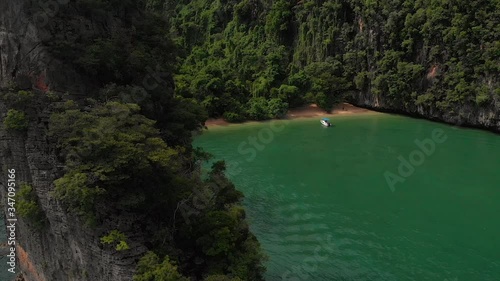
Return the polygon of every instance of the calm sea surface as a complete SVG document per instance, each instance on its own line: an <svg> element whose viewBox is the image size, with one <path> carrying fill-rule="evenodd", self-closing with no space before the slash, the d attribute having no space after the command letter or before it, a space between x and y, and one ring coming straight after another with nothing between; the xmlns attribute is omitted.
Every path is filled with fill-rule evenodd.
<svg viewBox="0 0 500 281"><path fill-rule="evenodd" d="M307 119L237 125L210 129L195 139L195 144L228 163L228 173L239 189L245 193L245 204L251 227L269 257L267 280L343 280L446 281L500 280L500 136L487 132L469 129L458 129L447 125L386 114L369 114L354 116L337 116L330 119L335 127L323 128L317 119ZM425 143L424 149L417 147L416 140Z"/></svg>

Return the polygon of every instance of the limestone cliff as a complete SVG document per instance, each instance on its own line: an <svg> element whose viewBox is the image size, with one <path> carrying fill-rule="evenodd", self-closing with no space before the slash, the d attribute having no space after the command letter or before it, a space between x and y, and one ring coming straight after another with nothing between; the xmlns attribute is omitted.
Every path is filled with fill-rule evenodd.
<svg viewBox="0 0 500 281"><path fill-rule="evenodd" d="M63 8L67 8L69 1L64 0L40 2L25 0L16 1L8 0L0 2L0 88L15 84L22 88L36 88L43 91L51 90L56 91L85 92L92 84L81 76L71 67L52 57L43 43L56 36L58 27L54 19ZM39 6L45 3L45 7ZM85 21L81 21L82 26Z"/></svg>
<svg viewBox="0 0 500 281"><path fill-rule="evenodd" d="M0 180L0 201L4 209L6 201L6 185L7 169L15 169L17 184L24 182L29 183L33 186L46 219L46 226L39 230L35 229L27 222L20 219L16 229L18 265L16 270L23 272L27 281L132 280L135 261L147 250L140 243L130 244L131 250L121 253L103 248L98 238L104 234L99 227L92 229L87 228L76 218L64 211L63 207L50 195L53 190L53 180L60 176L62 165L56 158L53 146L47 136L47 126L52 106L45 96L47 91L81 93L88 91L92 83L81 76L71 67L52 57L44 46L42 41L49 40L57 31L57 27L52 20L68 1L49 1L42 3L26 0L0 0L0 88L6 88L14 85L21 89L33 89L36 93L35 101L27 110L30 122L26 133L13 133L0 129L0 162L2 169ZM129 229L134 227L126 216L121 216L119 220L109 219L111 224L120 224L119 228ZM0 121L4 120L8 109L5 104L0 103ZM38 6L45 3L45 7Z"/></svg>
<svg viewBox="0 0 500 281"><path fill-rule="evenodd" d="M123 253L119 253L111 249L104 249L98 238L106 233L99 227L92 229L84 226L84 223L64 210L51 194L53 190L53 181L61 172L62 166L54 156L54 152L49 140L46 135L46 126L51 109L49 105L40 104L32 108L29 127L26 134L6 133L3 129L0 133L0 156L3 174L1 182L2 186L0 194L2 203L6 202L5 179L7 169L16 169L16 183L27 182L33 186L46 219L46 225L41 229L36 229L28 223L19 218L16 232L17 244L18 270L22 271L28 281L85 280L131 280L136 260L146 251L145 247L137 243L131 245L131 250ZM121 216L116 222L111 217L107 223L114 224L121 224L120 229L133 229L132 221L125 216ZM6 107L0 104L0 113L3 119L6 111Z"/></svg>
<svg viewBox="0 0 500 281"><path fill-rule="evenodd" d="M225 114L226 119L236 121L242 118L257 119L261 118L245 108L249 104L258 104L258 99L280 98L293 107L313 102L325 109L330 109L333 103L341 101L348 92L352 103L381 110L423 117L461 125L472 126L498 131L500 127L499 119L500 89L499 85L500 61L499 26L500 10L497 1L415 1L405 0L351 1L324 0L314 1L290 1L284 0L266 1L238 0L210 1L166 1L171 6L172 28L180 35L179 42L188 50L178 78L178 94L196 97L206 105L213 118ZM211 81L210 88L194 87L186 81Z"/></svg>
<svg viewBox="0 0 500 281"><path fill-rule="evenodd" d="M25 182L32 184L46 224L38 230L27 221L19 220L17 230L17 248L18 266L29 281L77 281L131 280L137 258L146 252L142 237L147 236L133 224L139 218L126 214L108 217L107 225L134 235L130 240L130 251L118 252L103 246L98 239L106 233L104 227L87 228L82 221L68 213L52 195L54 188L53 181L61 176L64 166L56 156L54 145L47 133L49 117L55 104L46 94L50 92L84 96L98 87L96 82L80 74L74 66L55 57L46 42L71 43L71 36L78 32L81 41L120 25L120 10L115 17L106 14L87 16L72 1L64 0L33 1L29 0L1 0L0 5L0 88L7 89L11 87L33 90L36 95L32 103L26 105L29 122L27 131L15 133L0 129L0 164L2 168L0 179L0 202L5 210L7 169L16 169L17 183ZM286 62L269 71L258 69L259 73L274 73L291 67L300 68L312 63L334 58L342 65L349 78L365 78L351 97L354 104L377 109L419 116L461 125L473 126L500 131L500 97L493 94L499 82L493 71L477 71L476 86L486 85L486 95L473 92L458 102L454 99L455 92L451 90L449 97L437 85L429 100L421 97L437 82L436 75L442 80L450 73L444 70L451 57L445 50L455 43L454 38L446 45L435 43L434 57L429 53L432 45L424 46L424 40L408 41L397 37L405 26L411 36L421 25L413 27L409 19L406 27L406 15L387 1L388 7L369 7L362 3L351 8L346 2L341 5L327 5L329 1L275 1L272 16L267 17L265 1L244 1L233 7L239 18L228 25L233 9L231 5L239 1L218 1L218 6L226 3L224 7L197 12L194 6L190 8L193 15L181 12L178 27L185 28L186 38L196 41L204 38L200 34L208 12L214 13L213 22L206 27L209 42L234 34L235 43L243 30L250 35L256 30L260 30L254 45L242 40L240 46L250 52L258 47L271 50L261 39L266 29L271 39L265 41L280 50L290 52L278 55ZM236 53L235 58L227 61L239 63L239 44L217 44L233 49L219 54ZM6 116L9 106L0 102L0 123ZM276 90L282 84L288 83L285 73L280 73L281 81L274 81ZM457 82L446 85L450 89L464 87L457 77ZM215 83L227 85L238 93L244 92L233 83ZM252 69L259 59L245 59ZM193 67L192 73L204 75L212 71L201 71ZM270 60L260 62L267 67L277 58L269 56ZM397 64L404 58L408 63L399 69ZM222 36L211 36L215 33L225 30L229 31ZM261 92L273 92L269 83ZM192 1L178 1L179 5L191 5ZM229 65L239 73L244 67ZM401 73L412 77L406 79L397 79ZM217 86L213 92L217 94L224 92ZM201 17L200 21L186 24L197 17ZM241 31L231 29L241 23ZM245 105L248 98L242 97L241 105ZM454 62L449 68L457 67L460 63ZM447 101L451 102L437 106L437 102ZM462 59L468 56L457 51ZM390 10L397 10L389 15L384 14ZM193 60L196 67L203 64ZM497 63L497 56L489 60ZM388 95L391 85L395 90ZM227 98L213 99L225 102ZM255 80L254 72L248 76ZM194 253L191 260L198 261ZM175 126L183 129L181 122ZM214 57L219 66L220 58ZM204 64L206 55L200 58ZM322 85L328 91L330 85ZM211 8L212 1L206 1ZM246 84L250 79L242 79ZM259 25L263 28L252 28Z"/></svg>
<svg viewBox="0 0 500 281"><path fill-rule="evenodd" d="M400 105L398 106L392 105L385 100L384 97L379 97L369 92L357 92L352 95L351 102L357 106L369 108L380 111L403 114L451 124L452 125L467 127L471 127L489 130L496 132L500 132L500 102L496 101L488 107L478 107L470 104L456 107L454 112L448 112L440 110L435 107L415 106L417 105L408 106Z"/></svg>

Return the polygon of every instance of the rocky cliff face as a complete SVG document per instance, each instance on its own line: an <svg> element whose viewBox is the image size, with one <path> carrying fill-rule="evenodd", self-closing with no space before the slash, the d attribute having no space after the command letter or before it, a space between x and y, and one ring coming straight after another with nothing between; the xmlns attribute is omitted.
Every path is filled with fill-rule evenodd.
<svg viewBox="0 0 500 281"><path fill-rule="evenodd" d="M43 229L35 229L30 223L20 219L16 228L18 267L18 271L22 271L27 281L88 280L131 280L137 258L144 254L146 248L139 243L131 244L131 250L124 253L117 252L112 249L104 248L99 239L104 233L100 226L93 228L85 227L83 222L70 214L55 200L51 194L53 190L53 180L59 176L62 168L46 135L46 126L51 109L49 105L38 104L31 112L30 124L26 134L0 131L0 155L3 173L0 191L2 203L6 203L6 169L16 169L16 184L23 182L31 183L35 191L47 222ZM109 224L121 224L120 228L130 229L135 226L129 224L133 220L121 215L119 220L109 219ZM7 109L2 105L0 109L0 116L4 117Z"/></svg>
<svg viewBox="0 0 500 281"><path fill-rule="evenodd" d="M500 9L495 1L456 1L452 2L396 0L368 1L289 1L285 0L265 1L226 0L217 2L201 0L197 1L177 1L171 12L173 29L181 35L179 41L189 50L177 81L203 81L210 78L223 80L215 90L203 89L203 95L199 94L200 90L187 83L179 83L178 94L198 97L200 101L211 105L210 112L212 116L222 115L224 110L231 118L249 114L237 106L244 107L251 99L231 95L231 106L227 106L222 96L232 92L230 85L252 82L252 86L240 86L253 96L286 99L289 105L299 105L303 102L314 102L325 108L330 108L332 102L338 102L346 92L353 92L351 103L380 110L415 115L460 125L473 126L498 131L500 110L499 63L500 59L499 28ZM212 56L200 56L200 50L206 50ZM219 66L221 59L226 64Z"/></svg>
<svg viewBox="0 0 500 281"><path fill-rule="evenodd" d="M27 281L131 280L137 258L145 253L146 249L140 242L130 243L131 250L124 253L119 253L112 249L104 248L98 238L105 234L99 227L93 228L85 227L83 223L65 211L63 207L50 195L54 188L53 182L60 174L63 168L56 158L54 148L47 136L47 126L52 106L44 96L47 91L81 93L89 91L92 84L79 75L69 66L53 58L47 51L42 42L57 33L56 26L50 21L68 1L48 1L47 6L41 8L36 1L22 0L0 0L0 88L6 88L14 85L21 89L33 89L36 93L33 104L28 108L29 126L25 133L13 133L0 129L0 162L2 169L0 180L0 198L2 206L6 211L6 189L7 169L15 169L17 186L22 182L29 183L33 186L46 219L46 225L41 229L36 229L27 221L19 219L16 230L18 263L16 272L23 272ZM110 222L122 228L130 229L134 227L125 214L118 219L109 218ZM0 122L3 122L8 110L6 104L0 103Z"/></svg>
<svg viewBox="0 0 500 281"><path fill-rule="evenodd" d="M2 169L0 180L0 202L5 210L7 169L16 169L17 183L26 182L33 186L47 224L41 229L35 229L26 221L19 219L17 229L17 247L18 267L29 281L132 280L135 261L147 250L140 241L144 234L139 230L132 231L138 237L132 237L129 251L119 252L103 247L99 239L104 233L100 227L88 228L77 218L68 213L60 203L51 196L54 180L60 176L63 168L57 158L52 143L46 133L48 121L53 105L44 97L48 91L77 94L83 94L93 90L93 82L78 74L74 68L51 56L44 43L57 36L68 36L57 31L69 29L61 26L61 22L56 20L59 13L68 13L72 20L70 28L76 28L82 34L100 33L103 25L113 29L114 22L104 19L89 20L80 16L69 0L32 1L28 0L0 0L0 88L7 88L13 85L21 89L34 89L37 95L34 102L29 108L29 125L26 133L13 133L0 129L0 162ZM453 112L441 110L434 106L397 103L390 101L387 96L374 94L369 88L355 93L352 97L355 104L380 110L416 115L456 124L480 127L500 131L500 103L496 97L487 105L479 107L469 104L454 107ZM383 32L355 17L352 12L347 11L337 16L352 22L352 35L364 40L359 49L363 51L369 47L382 52L381 42L388 41ZM314 46L321 36L313 36L312 43L302 42L300 54L313 60L322 60L326 56L336 54L344 49L335 45L316 54L307 53L313 49L324 50ZM136 227L131 223L137 219L121 214L105 223L130 231ZM304 25L315 23L305 16L303 32L308 34L315 28ZM0 123L5 119L8 107L0 102ZM418 53L416 61L424 61L425 53ZM376 61L368 59L369 65L366 70L371 70ZM251 20L256 17L255 7L251 14ZM339 30L350 30L339 24ZM317 27L333 26L327 23ZM336 39L325 42L342 42ZM328 19L331 13L327 12Z"/></svg>
<svg viewBox="0 0 500 281"><path fill-rule="evenodd" d="M50 90L55 91L84 92L89 90L91 83L81 76L71 67L52 57L47 50L43 43L56 36L58 27L54 19L63 8L69 5L67 0L49 1L41 7L43 1L38 4L34 1L24 0L17 1L8 0L0 2L0 87L5 87L15 84L21 88L35 88L45 91Z"/></svg>
<svg viewBox="0 0 500 281"><path fill-rule="evenodd" d="M401 105L394 105L390 103L382 97L377 96L370 92L355 92L351 98L351 102L357 106L364 107L380 111L396 113L414 116L459 126L479 128L489 130L496 132L500 132L500 102L495 101L489 107L479 107L471 105L465 105L455 108L455 112L445 112L440 110L435 107L418 106L414 105L409 106Z"/></svg>
<svg viewBox="0 0 500 281"><path fill-rule="evenodd" d="M472 101L457 102L450 108L445 110L438 105L436 101L432 103L421 104L419 105L413 102L404 102L400 101L396 102L385 93L375 93L369 86L365 89L360 91L356 91L349 96L350 102L358 106L373 109L379 111L397 113L447 123L458 126L479 128L489 130L495 132L500 132L500 97L493 95L487 103L480 106ZM418 93L421 94L426 93L435 81L434 77L436 66L430 68L424 75L417 78L419 82ZM490 76L483 79L485 84L492 88L499 84L498 77L494 76ZM424 51L420 50L417 55L420 59L424 59L426 55ZM450 73L441 73L442 79ZM377 65L374 59L370 64ZM370 34L377 34L372 29ZM372 71L376 71L376 67L373 67ZM381 33L380 37L385 36Z"/></svg>
<svg viewBox="0 0 500 281"><path fill-rule="evenodd" d="M471 127L489 130L495 132L500 132L500 101L499 88L500 80L493 67L486 70L476 70L484 68L486 64L498 65L498 48L492 47L488 50L484 46L490 44L487 39L481 38L479 46L468 49L468 53L477 52L475 60L467 57L466 53L457 54L457 50L453 50L452 46L445 44L458 45L463 43L457 40L452 43L440 41L439 36L430 40L423 35L428 26L421 27L422 39L415 39L413 52L406 54L411 61L424 67L424 70L413 79L395 81L386 78L376 81L381 76L391 75L399 65L389 70L381 70L384 64L391 64L390 60L379 59L392 51L389 42L393 40L389 23L394 19L392 14L388 16L384 12L380 16L379 22L365 23L362 16L357 15L358 19L354 21L355 31L355 38L363 39L359 49L368 53L374 48L375 52L366 56L366 66L364 70L370 73L361 90L357 90L349 96L350 101L357 106L365 107L380 111L396 113L443 122L458 126ZM456 78L449 78L457 75L456 67L460 65L462 79L466 77L471 78L463 85L442 83ZM406 91L391 92L389 88L401 82L407 86ZM457 96L464 95L445 106L439 103L449 100L450 92ZM484 62L484 57L479 56L489 52L495 53L490 62ZM481 88L485 89L486 102L478 102ZM467 98L460 88L459 87L470 87ZM419 98L427 95L431 101L418 102ZM432 47L441 50L437 55L431 52ZM469 30L466 32L470 38L474 37L473 32ZM496 35L494 31L485 29L485 33L490 32ZM406 60L400 59L392 63L404 62ZM432 46L431 40L439 41ZM395 76L402 77L404 73L399 73ZM397 41L401 46L406 43ZM409 13L405 19L411 18ZM453 51L458 58L452 56ZM379 85L385 83L385 88ZM371 74L378 73L378 77ZM469 19L471 26L473 21Z"/></svg>

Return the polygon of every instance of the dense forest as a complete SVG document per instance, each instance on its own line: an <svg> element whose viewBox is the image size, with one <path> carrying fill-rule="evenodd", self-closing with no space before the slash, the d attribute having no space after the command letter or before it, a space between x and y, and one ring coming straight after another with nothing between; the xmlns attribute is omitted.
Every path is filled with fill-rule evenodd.
<svg viewBox="0 0 500 281"><path fill-rule="evenodd" d="M243 196L225 176L225 162L214 162L208 172L201 168L212 156L191 146L193 132L201 129L207 117L205 110L194 99L175 95L173 75L177 68L177 49L171 38L167 22L159 12L147 9L144 2L104 0L100 1L76 0L69 5L60 7L61 11L51 19L49 27L58 31L43 43L54 57L72 67L91 82L88 92L64 92L50 89L41 78L32 91L12 83L10 87L0 91L1 106L7 109L2 124L8 136L24 139L43 132L61 167L54 175L53 190L47 196L58 202L67 214L82 225L86 232L97 234L99 247L118 256L127 251L136 259L135 281L174 280L262 280L264 271L263 261L265 257L255 236L250 232L241 203ZM31 182L23 182L17 196L19 214L34 236L50 237L50 221L47 215L48 209L43 207L37 191L41 187ZM86 280L95 280L85 272L65 272L69 276L80 276ZM80 30L80 22L99 25L99 29ZM51 113L47 123L40 122L43 112ZM82 22L73 20L76 13Z"/></svg>
<svg viewBox="0 0 500 281"><path fill-rule="evenodd" d="M175 43L181 52L179 56L180 67L175 77L177 95L198 100L207 110L210 117L223 117L230 121L279 117L290 107L295 107L308 103L316 103L328 112L334 103L348 99L354 93L365 93L384 100L391 107L406 111L408 107L420 107L442 112L452 112L459 106L489 107L500 99L500 91L498 77L500 69L500 0L467 1L457 0L442 1L426 0L413 1L397 0L356 0L336 1L314 0L293 1L225 0L164 1L156 0L149 3L151 8L163 11L169 21Z"/></svg>
<svg viewBox="0 0 500 281"><path fill-rule="evenodd" d="M135 281L204 279L209 280L260 280L264 272L259 244L246 225L244 212L239 203L243 195L224 177L224 163L216 163L206 178L201 175L200 164L210 156L191 148L191 131L200 129L206 117L221 117L233 122L249 119L259 120L283 117L289 108L314 102L328 112L335 103L349 99L353 93L361 92L380 97L396 108L419 106L449 112L460 106L487 107L500 99L499 76L500 70L500 1L368 0L333 1L315 0L291 1L234 0L144 1L78 0L78 4L88 17L97 18L109 12L125 20L122 26L93 37L78 34L70 43L66 37L48 42L56 56L71 63L98 83L99 91L78 104L67 100L51 116L49 135L56 140L59 155L66 165L65 174L55 181L55 196L67 204L69 210L82 216L90 226L109 215L95 206L111 200L120 212L147 213L141 220L154 234L147 243L152 251L139 261ZM208 203L191 217L176 216L180 203L189 201L198 192L210 194ZM127 250L127 234L111 227L101 241L116 246L116 250ZM147 87L142 80L148 67L166 74L156 87Z"/></svg>
<svg viewBox="0 0 500 281"><path fill-rule="evenodd" d="M487 108L496 106L500 99L500 1L496 0L344 0L278 0L274 1L256 0L74 0L52 17L48 26L57 32L42 44L55 58L70 65L91 82L93 89L85 93L50 91L42 82L34 92L14 85L8 89L2 89L0 99L8 110L3 121L3 128L12 135L27 136L40 112L48 108L51 112L46 131L58 160L65 167L56 175L52 196L87 227L99 233L102 247L115 252L129 251L136 238L149 249L139 260L134 281L169 280L263 280L265 257L256 238L249 230L241 203L243 196L226 177L224 162L216 162L207 173L201 167L211 156L191 146L192 132L201 130L208 117L221 117L231 122L284 117L289 108L315 103L328 112L334 104L351 99L357 93L373 96L398 109L417 107L455 114L458 107ZM36 195L37 186L28 182L23 184L19 193L19 213L36 232L43 233L49 223ZM86 29L82 28L82 22L90 23Z"/></svg>

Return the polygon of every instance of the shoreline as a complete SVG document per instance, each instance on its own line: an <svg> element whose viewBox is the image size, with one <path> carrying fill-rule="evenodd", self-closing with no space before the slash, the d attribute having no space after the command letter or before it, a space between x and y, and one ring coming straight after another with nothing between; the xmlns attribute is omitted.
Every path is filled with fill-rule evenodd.
<svg viewBox="0 0 500 281"><path fill-rule="evenodd" d="M342 103L337 105L333 108L331 113L327 113L316 105L317 104L312 104L297 108L289 110L287 114L284 119L290 120L303 118L324 117L328 117L338 115L355 115L371 113L379 113L379 112L372 110L355 106L351 104L347 103ZM222 118L217 118L215 119L208 119L205 123L206 128L221 126L226 126L238 124L242 124L252 122L264 122L267 120L260 121L250 120L239 123L231 123L226 121Z"/></svg>

